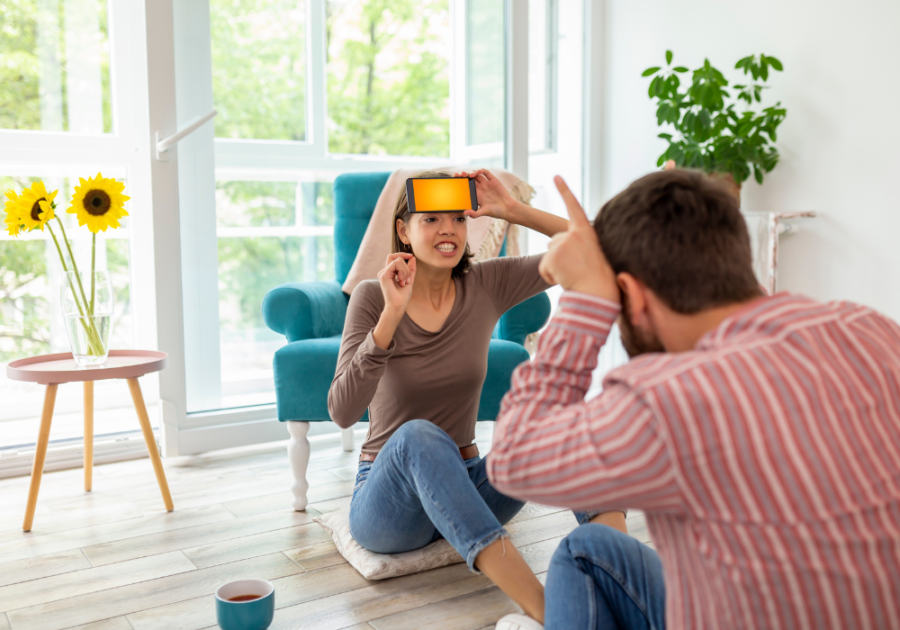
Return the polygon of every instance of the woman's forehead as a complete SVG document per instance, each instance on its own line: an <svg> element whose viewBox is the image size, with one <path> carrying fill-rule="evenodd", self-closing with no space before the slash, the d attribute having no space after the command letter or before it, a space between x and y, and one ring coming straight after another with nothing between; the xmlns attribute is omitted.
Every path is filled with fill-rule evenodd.
<svg viewBox="0 0 900 630"><path fill-rule="evenodd" d="M424 218L429 217L440 218L446 216L452 218L456 218L461 216L465 216L463 211L457 212L417 212L413 213L413 216L418 216Z"/></svg>

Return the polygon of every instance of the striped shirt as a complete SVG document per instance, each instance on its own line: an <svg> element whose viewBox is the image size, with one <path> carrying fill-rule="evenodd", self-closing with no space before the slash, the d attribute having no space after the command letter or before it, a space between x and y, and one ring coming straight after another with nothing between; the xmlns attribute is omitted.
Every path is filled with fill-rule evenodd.
<svg viewBox="0 0 900 630"><path fill-rule="evenodd" d="M606 375L602 395L584 402L598 354L618 314L618 305L589 295L566 292L551 323L541 337L535 359L517 368L497 421L487 472L498 490L519 498L584 510L630 507L643 509L665 571L668 628L863 629L900 628L900 326L868 308L845 302L821 303L787 293L761 299L728 318L702 338L691 352L648 354Z"/></svg>

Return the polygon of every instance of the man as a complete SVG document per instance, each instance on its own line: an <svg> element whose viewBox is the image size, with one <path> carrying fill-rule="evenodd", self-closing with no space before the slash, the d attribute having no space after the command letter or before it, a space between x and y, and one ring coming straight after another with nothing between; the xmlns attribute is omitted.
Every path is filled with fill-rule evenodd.
<svg viewBox="0 0 900 630"><path fill-rule="evenodd" d="M552 322L542 335L534 361L520 365L503 402L487 467L490 480L500 492L522 499L587 511L623 506L643 509L658 553L612 528L593 524L580 526L559 545L546 579L546 628L708 628L823 629L900 628L900 326L869 308L845 302L821 303L794 294L763 295L753 274L748 233L733 196L703 174L673 169L641 178L604 206L592 226L561 178L556 180L572 217L569 232L555 236L541 264L542 276L566 289ZM598 353L616 319L632 361L607 375L600 396L584 402ZM520 617L500 622L497 628L541 628L536 621Z"/></svg>

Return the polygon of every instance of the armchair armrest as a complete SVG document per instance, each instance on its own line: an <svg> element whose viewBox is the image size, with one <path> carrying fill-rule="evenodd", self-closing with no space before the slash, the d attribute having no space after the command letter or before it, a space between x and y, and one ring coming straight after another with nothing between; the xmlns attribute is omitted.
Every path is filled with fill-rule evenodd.
<svg viewBox="0 0 900 630"><path fill-rule="evenodd" d="M546 293L542 292L518 304L502 315L495 330L495 336L500 339L514 342L524 346L526 337L530 334L539 330L547 323L551 310L550 300Z"/></svg>
<svg viewBox="0 0 900 630"><path fill-rule="evenodd" d="M286 336L289 342L307 339L316 339L341 335L344 323L348 300L336 281L315 281L283 284L268 292L263 301L262 310L265 323L272 330Z"/></svg>

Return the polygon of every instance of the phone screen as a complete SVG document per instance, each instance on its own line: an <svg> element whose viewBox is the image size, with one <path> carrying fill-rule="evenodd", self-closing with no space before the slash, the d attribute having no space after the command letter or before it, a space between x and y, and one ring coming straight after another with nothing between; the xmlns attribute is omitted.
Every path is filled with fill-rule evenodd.
<svg viewBox="0 0 900 630"><path fill-rule="evenodd" d="M478 209L473 179L465 178L411 178L407 180L407 192L411 212L440 212L472 210Z"/></svg>

